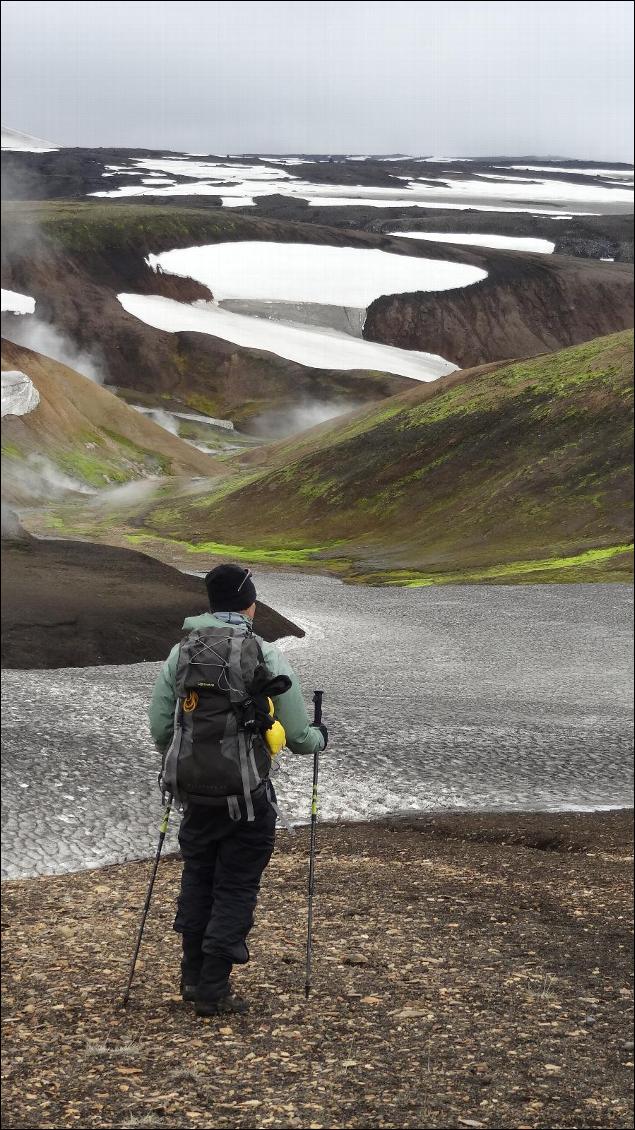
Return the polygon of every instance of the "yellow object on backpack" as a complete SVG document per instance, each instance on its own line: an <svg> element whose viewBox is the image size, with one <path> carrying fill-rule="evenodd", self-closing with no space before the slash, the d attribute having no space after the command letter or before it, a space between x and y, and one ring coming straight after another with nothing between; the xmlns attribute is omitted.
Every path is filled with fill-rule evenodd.
<svg viewBox="0 0 635 1130"><path fill-rule="evenodd" d="M272 757L275 757L283 748L286 744L286 733L283 726L278 720L274 718L275 709L272 699L268 697L269 710L269 714L273 721L271 726L266 730L264 735L267 746Z"/></svg>

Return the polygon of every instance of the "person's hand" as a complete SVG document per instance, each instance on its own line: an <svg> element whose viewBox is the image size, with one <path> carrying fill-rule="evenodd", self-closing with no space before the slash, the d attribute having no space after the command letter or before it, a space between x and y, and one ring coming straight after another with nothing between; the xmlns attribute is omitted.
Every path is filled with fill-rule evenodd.
<svg viewBox="0 0 635 1130"><path fill-rule="evenodd" d="M328 741L328 731L326 726L322 723L312 723L313 726L319 730L323 737L324 741L324 748L326 748Z"/></svg>

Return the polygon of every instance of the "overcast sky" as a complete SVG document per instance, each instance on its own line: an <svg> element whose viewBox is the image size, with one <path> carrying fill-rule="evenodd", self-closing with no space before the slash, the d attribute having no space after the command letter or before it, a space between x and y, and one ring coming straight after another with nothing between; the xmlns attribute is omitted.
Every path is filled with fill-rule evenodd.
<svg viewBox="0 0 635 1130"><path fill-rule="evenodd" d="M3 2L2 124L65 145L138 147L227 152L291 152L404 153L456 156L541 154L599 159L632 160L632 6L630 2L462 2L371 2L169 2L44 2Z"/></svg>

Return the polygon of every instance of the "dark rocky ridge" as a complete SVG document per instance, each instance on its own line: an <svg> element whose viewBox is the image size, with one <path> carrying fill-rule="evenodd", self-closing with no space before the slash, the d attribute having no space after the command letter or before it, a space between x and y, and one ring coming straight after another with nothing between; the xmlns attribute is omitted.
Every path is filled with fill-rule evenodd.
<svg viewBox="0 0 635 1130"><path fill-rule="evenodd" d="M76 541L34 539L14 526L10 538L2 540L2 666L6 668L43 669L129 663L164 659L175 642L181 638L184 617L209 610L204 585L199 578L188 576L137 551ZM256 631L268 640L304 635L304 631L265 604L259 602L254 623ZM201 558L201 569L207 566Z"/></svg>
<svg viewBox="0 0 635 1130"><path fill-rule="evenodd" d="M383 296L369 306L363 333L366 339L411 349L424 349L444 356L462 368L514 357L529 357L633 326L633 275L630 266L534 255L516 256L493 262L487 278L470 287L442 293L417 293Z"/></svg>

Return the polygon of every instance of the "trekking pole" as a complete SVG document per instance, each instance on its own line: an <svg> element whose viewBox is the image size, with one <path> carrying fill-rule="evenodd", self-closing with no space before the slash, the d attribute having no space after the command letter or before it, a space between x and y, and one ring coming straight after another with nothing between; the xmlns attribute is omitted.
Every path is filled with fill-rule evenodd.
<svg viewBox="0 0 635 1130"><path fill-rule="evenodd" d="M311 809L309 872L308 897L307 944L306 953L305 1000L309 998L311 987L312 943L313 901L315 883L315 858L318 797L319 749L314 754ZM314 709L314 725L320 725L322 717L322 705L323 691L316 690L313 697Z"/></svg>
<svg viewBox="0 0 635 1130"><path fill-rule="evenodd" d="M160 834L152 872L148 889L142 913L140 924L126 988L122 1000L122 1008L126 1007L128 1003L138 957L155 881L158 870L161 854L168 828L172 804L172 793L167 793L165 798L163 815L160 827Z"/></svg>

